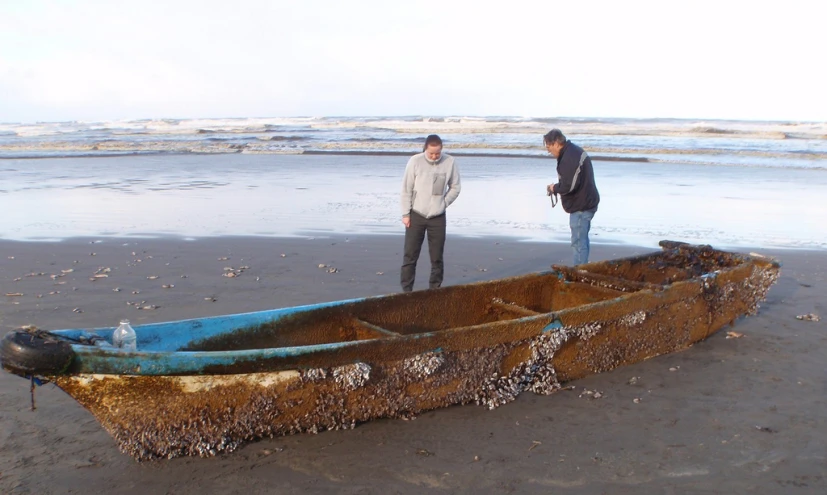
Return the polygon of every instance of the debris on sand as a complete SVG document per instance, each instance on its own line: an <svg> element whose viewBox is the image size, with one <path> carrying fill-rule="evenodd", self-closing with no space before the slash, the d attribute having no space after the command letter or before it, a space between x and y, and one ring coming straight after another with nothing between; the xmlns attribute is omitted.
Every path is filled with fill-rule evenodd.
<svg viewBox="0 0 827 495"><path fill-rule="evenodd" d="M323 269L328 273L336 273L339 271L338 269L328 265L324 264L320 264L319 263L318 268Z"/></svg>
<svg viewBox="0 0 827 495"><path fill-rule="evenodd" d="M604 394L602 392L595 390L584 389L582 393L579 394L579 398L586 397L590 399L598 399L602 398Z"/></svg>
<svg viewBox="0 0 827 495"><path fill-rule="evenodd" d="M238 268L228 267L224 267L224 273L221 275L228 278L235 278L240 276L243 272L249 268L249 266L241 266Z"/></svg>
<svg viewBox="0 0 827 495"><path fill-rule="evenodd" d="M744 334L739 332L733 331L727 331L726 334L726 339L729 339L740 338L744 336Z"/></svg>
<svg viewBox="0 0 827 495"><path fill-rule="evenodd" d="M160 306L152 304L147 304L146 301L137 302L128 301L126 304L134 307L139 310L152 310L159 309Z"/></svg>
<svg viewBox="0 0 827 495"><path fill-rule="evenodd" d="M808 313L810 314L798 315L795 317L797 320L810 321L816 322L820 321L820 317L817 315L813 313Z"/></svg>

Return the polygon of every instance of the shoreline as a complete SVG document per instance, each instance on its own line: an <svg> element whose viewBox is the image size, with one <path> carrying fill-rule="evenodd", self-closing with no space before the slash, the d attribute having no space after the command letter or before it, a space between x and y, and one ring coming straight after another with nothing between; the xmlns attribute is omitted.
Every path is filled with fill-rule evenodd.
<svg viewBox="0 0 827 495"><path fill-rule="evenodd" d="M78 158L108 158L138 156L188 156L192 155L200 156L247 154L252 155L311 155L334 156L396 156L409 157L417 151L393 151L327 150L268 151L255 150L247 152L237 149L227 149L226 151L204 152L162 151L132 151L101 153L84 153L57 155L40 155L0 156L0 160L24 160ZM481 158L513 158L548 159L548 155L520 153L485 153L463 152L451 152L450 156ZM595 155L592 160L608 161L651 163L660 161L644 157L633 156ZM668 160L663 163L673 163Z"/></svg>
<svg viewBox="0 0 827 495"><path fill-rule="evenodd" d="M377 232L316 232L300 231L291 235L279 234L244 235L240 234L192 235L168 234L169 233L124 235L84 235L55 238L32 238L26 239L0 238L0 250L6 249L5 244L13 246L30 244L59 245L85 244L154 242L171 243L245 242L249 241L277 243L281 241L291 242L306 241L322 241L347 242L351 239L365 241L372 239L382 242L395 242L402 246L404 238L403 233ZM549 251L556 252L560 249L570 250L570 241L564 238L550 237L546 240L539 240L535 237L527 236L514 236L491 234L479 234L453 233L448 230L448 238L456 242L481 242L503 244L549 246ZM788 253L821 255L827 253L827 248L822 249L808 246L729 245L725 243L701 243L708 244L716 248L732 252L763 255L774 253L773 257ZM657 244L633 241L595 239L593 234L590 239L591 252L615 249L622 251L627 250L635 253L661 249ZM423 252L420 259L427 260L427 254L424 249L427 245L427 238L423 244ZM698 244L690 240L672 239L661 239L671 241L686 242L690 244Z"/></svg>
<svg viewBox="0 0 827 495"><path fill-rule="evenodd" d="M381 150L377 151L357 150L261 150L246 150L228 146L218 151L191 151L135 150L119 152L97 153L78 152L74 154L0 156L0 160L41 160L48 159L97 158L183 156L263 155L268 156L300 155L319 156L401 157L409 157L418 150L400 151ZM674 158L656 158L643 156L607 155L590 155L593 161L636 163L647 163L678 166L689 165L702 167L715 166L739 168L777 168L779 166L761 163L744 164L721 161L699 161L686 158L698 155L721 155L744 156L744 152L718 153L714 150L691 153L687 152L666 152L654 150L651 154L674 156ZM547 155L535 153L504 153L466 152L449 150L451 156L463 158L549 159ZM800 160L823 160L824 156L787 156L782 153L775 156L767 154L757 156L764 158ZM786 164L779 168L794 170L825 170L824 166L813 166Z"/></svg>
<svg viewBox="0 0 827 495"><path fill-rule="evenodd" d="M50 240L79 236L153 236L172 234L187 237L250 235L263 236L401 234L399 190L405 159L374 156L286 155L230 155L135 156L3 162L6 180L0 190L13 206L0 221L0 237L8 239ZM752 185L744 187L745 168L595 162L600 174L601 205L592 226L593 241L625 244L654 243L663 239L714 244L721 248L749 246L827 248L820 219L826 212L821 192L827 177L821 170L752 169L748 174ZM554 159L462 158L463 193L450 209L447 226L452 236L506 236L510 238L565 242L570 238L569 219L561 207L551 209L545 186L555 178ZM779 183L792 183L796 189L796 202L776 192Z"/></svg>

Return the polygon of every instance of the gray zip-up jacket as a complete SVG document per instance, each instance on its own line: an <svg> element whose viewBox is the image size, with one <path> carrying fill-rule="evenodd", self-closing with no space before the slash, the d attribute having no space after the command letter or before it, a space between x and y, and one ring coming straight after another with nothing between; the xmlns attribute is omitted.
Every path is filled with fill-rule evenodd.
<svg viewBox="0 0 827 495"><path fill-rule="evenodd" d="M425 152L413 155L407 163L403 179L401 198L401 206L402 216L409 216L412 210L428 219L443 214L446 208L458 198L461 188L459 170L452 156L443 153L437 162L427 160Z"/></svg>

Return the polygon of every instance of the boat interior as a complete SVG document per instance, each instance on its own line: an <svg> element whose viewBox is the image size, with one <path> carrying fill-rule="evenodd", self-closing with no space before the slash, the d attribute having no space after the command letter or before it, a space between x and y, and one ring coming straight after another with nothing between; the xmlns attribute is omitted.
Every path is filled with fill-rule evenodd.
<svg viewBox="0 0 827 495"><path fill-rule="evenodd" d="M234 315L142 325L137 328L139 348L148 351L197 351L216 352L299 347L381 339L394 339L448 330L488 325L506 321L548 319L550 313L618 298L630 293L646 290L655 292L667 289L671 284L749 262L752 257L665 241L664 250L634 257L596 262L572 267L554 265L552 271L530 274L508 278L391 295ZM113 329L56 331L74 340L82 334L92 333L105 338Z"/></svg>
<svg viewBox="0 0 827 495"><path fill-rule="evenodd" d="M736 266L744 262L744 256L733 253L729 253L708 248L708 249L688 247L679 243L672 243L676 246L657 253L588 264L578 268L585 270L592 274L603 275L620 279L658 285L667 285L717 271L726 268Z"/></svg>
<svg viewBox="0 0 827 495"><path fill-rule="evenodd" d="M219 351L303 346L362 340L393 338L539 316L565 309L617 298L627 293L651 287L647 284L620 280L599 284L592 279L609 279L599 275L592 277L588 272L570 271L554 271L499 280L366 299L339 305L303 309L254 326L246 326L190 343L182 350L195 351Z"/></svg>
<svg viewBox="0 0 827 495"><path fill-rule="evenodd" d="M661 252L570 267L554 266L554 271L504 279L366 299L345 304L305 309L284 315L262 324L238 328L190 343L184 350L207 351L253 349L302 346L361 340L393 338L531 317L616 298L628 293L646 289L655 291L662 290L670 284L743 263L743 256L714 250L687 249L676 243Z"/></svg>

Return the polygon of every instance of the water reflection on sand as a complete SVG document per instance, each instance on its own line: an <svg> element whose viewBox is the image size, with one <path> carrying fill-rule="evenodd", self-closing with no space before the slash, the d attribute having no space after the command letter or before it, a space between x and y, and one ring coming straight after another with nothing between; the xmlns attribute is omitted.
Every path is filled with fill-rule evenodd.
<svg viewBox="0 0 827 495"><path fill-rule="evenodd" d="M168 235L193 237L225 235L291 236L330 233L400 234L399 189L406 156L293 155L236 155L186 155L0 160L0 195L6 208L0 218L0 237L8 239L58 239L76 236L119 235ZM827 217L827 204L820 195L827 183L825 170L595 161L595 165L602 201L593 225L593 242L650 243L665 238L729 245L827 248L827 230L820 220ZM564 241L569 237L568 218L559 205L552 209L544 187L555 180L554 160L545 158L464 157L458 159L462 174L462 194L448 212L449 231L463 236L500 235L539 240Z"/></svg>

